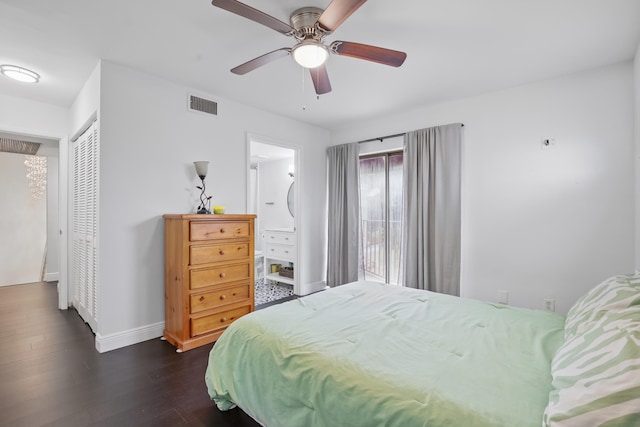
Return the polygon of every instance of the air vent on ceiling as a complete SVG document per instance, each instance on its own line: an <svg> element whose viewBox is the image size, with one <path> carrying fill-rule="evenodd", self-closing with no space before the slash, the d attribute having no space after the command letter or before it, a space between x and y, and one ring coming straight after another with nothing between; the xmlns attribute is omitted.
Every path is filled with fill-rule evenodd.
<svg viewBox="0 0 640 427"><path fill-rule="evenodd" d="M4 152L19 153L19 154L36 155L37 152L41 144L32 142L1 137L0 138L0 151Z"/></svg>
<svg viewBox="0 0 640 427"><path fill-rule="evenodd" d="M213 115L217 115L217 102L192 95L189 95L189 110L201 112Z"/></svg>

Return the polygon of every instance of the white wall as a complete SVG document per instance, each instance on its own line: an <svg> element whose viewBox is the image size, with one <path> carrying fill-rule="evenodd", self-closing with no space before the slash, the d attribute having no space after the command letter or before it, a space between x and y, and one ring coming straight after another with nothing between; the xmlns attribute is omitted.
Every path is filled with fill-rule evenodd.
<svg viewBox="0 0 640 427"><path fill-rule="evenodd" d="M0 253L0 286L40 282L47 235L46 197L39 199L34 199L29 188L24 154L1 152L0 157L0 199L3 207L0 216L0 234L1 238Z"/></svg>
<svg viewBox="0 0 640 427"><path fill-rule="evenodd" d="M60 281L61 256L61 250L60 229L59 225L60 221L59 190L59 149L47 157L47 257L44 281Z"/></svg>
<svg viewBox="0 0 640 427"><path fill-rule="evenodd" d="M635 111L635 197L635 221L635 236L636 240L635 247L635 269L640 271L640 44L639 44L635 54L634 67L634 79Z"/></svg>
<svg viewBox="0 0 640 427"><path fill-rule="evenodd" d="M634 265L634 188L633 85L632 63L624 63L603 68L461 100L417 108L391 116L364 121L332 133L332 144L338 144L454 122L465 123L462 274L461 296L491 301L497 301L498 290L509 291L509 304L541 309L544 297L556 298L556 311L566 312L578 297L609 275L632 272ZM558 143L558 149L542 151L540 142L542 137L555 137Z"/></svg>
<svg viewBox="0 0 640 427"><path fill-rule="evenodd" d="M70 108L68 124L68 131L71 139L74 140L85 130L91 122L95 119L99 119L101 86L101 63L98 62L77 96ZM98 120L98 134L100 139L100 121Z"/></svg>
<svg viewBox="0 0 640 427"><path fill-rule="evenodd" d="M47 156L47 175L46 198L46 211L47 215L46 226L46 233L47 249L44 281L55 281L59 280L60 274L60 251L59 216L59 148L57 142L55 146L45 145L41 145L37 154L43 156Z"/></svg>
<svg viewBox="0 0 640 427"><path fill-rule="evenodd" d="M13 133L56 139L66 137L67 132L68 109L66 108L1 94L0 95L0 130Z"/></svg>
<svg viewBox="0 0 640 427"><path fill-rule="evenodd" d="M266 229L283 228L294 228L294 217L289 213L287 202L287 195L290 186L295 180L287 174L294 162L294 157L271 161L261 162L258 166L259 192L259 199L258 214L260 218L260 234Z"/></svg>
<svg viewBox="0 0 640 427"><path fill-rule="evenodd" d="M323 251L325 235L319 224L324 223L325 200L310 195L324 194L326 174L324 164L316 159L324 158L329 139L328 131L205 94L195 94L218 100L218 117L190 112L185 108L189 88L117 65L103 61L101 67L100 108L99 114L101 137L100 168L100 241L99 246L100 268L100 295L98 339L105 343L102 350L132 343L141 329L153 330L164 321L163 213L193 213L198 192L195 188L198 182L192 162L196 160L210 160L206 186L214 204L224 205L227 213L242 213L246 211L247 171L246 134L250 132L302 144L300 164L305 168L305 188L302 194L310 194L301 201L304 219L300 232L303 244L307 249L301 261L306 281L324 280Z"/></svg>

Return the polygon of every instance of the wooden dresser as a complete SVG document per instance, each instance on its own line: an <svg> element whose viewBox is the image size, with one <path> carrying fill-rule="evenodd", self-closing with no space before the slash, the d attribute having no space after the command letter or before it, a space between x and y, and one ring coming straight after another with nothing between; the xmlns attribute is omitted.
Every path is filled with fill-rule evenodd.
<svg viewBox="0 0 640 427"><path fill-rule="evenodd" d="M254 215L167 214L163 216L165 224L165 327L163 337L180 351L185 351L217 340L227 326L238 318L254 310Z"/></svg>

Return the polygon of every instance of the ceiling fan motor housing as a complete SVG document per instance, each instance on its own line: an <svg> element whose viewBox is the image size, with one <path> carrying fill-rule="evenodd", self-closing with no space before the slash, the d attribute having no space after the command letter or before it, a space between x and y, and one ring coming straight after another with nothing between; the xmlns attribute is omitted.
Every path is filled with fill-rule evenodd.
<svg viewBox="0 0 640 427"><path fill-rule="evenodd" d="M296 10L291 14L290 19L291 24L295 31L295 37L299 40L313 39L320 41L328 34L316 25L318 19L324 10L316 7L304 7Z"/></svg>

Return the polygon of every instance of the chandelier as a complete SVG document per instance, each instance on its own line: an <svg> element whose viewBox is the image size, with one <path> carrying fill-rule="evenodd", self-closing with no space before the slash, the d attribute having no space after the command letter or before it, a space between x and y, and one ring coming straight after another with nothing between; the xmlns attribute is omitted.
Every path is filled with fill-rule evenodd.
<svg viewBox="0 0 640 427"><path fill-rule="evenodd" d="M42 199L46 187L47 169L47 158L44 156L30 155L26 155L24 164L27 166L27 178L32 197L37 200Z"/></svg>

